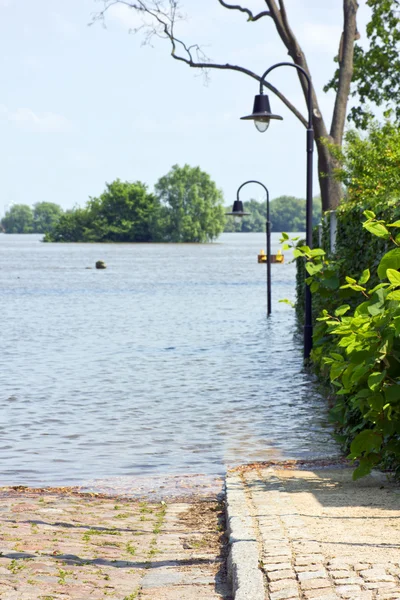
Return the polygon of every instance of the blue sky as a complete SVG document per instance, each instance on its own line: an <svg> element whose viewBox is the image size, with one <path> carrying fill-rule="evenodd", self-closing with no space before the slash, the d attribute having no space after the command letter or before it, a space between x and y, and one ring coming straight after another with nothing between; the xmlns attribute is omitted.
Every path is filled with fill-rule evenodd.
<svg viewBox="0 0 400 600"><path fill-rule="evenodd" d="M199 166L210 174L224 193L226 205L233 200L238 186L247 179L258 179L268 186L272 198L285 194L305 197L305 130L276 97L270 97L273 110L284 117L284 122L274 122L265 134L258 133L252 123L240 121L239 117L250 112L258 86L253 80L239 73L212 71L207 85L200 72L171 59L167 42L155 40L153 46L143 46L141 35L131 35L128 30L138 24L137 15L120 5L108 13L105 28L98 24L88 26L94 13L102 7L100 0L0 0L2 91L0 102L2 184L0 215L10 203L56 202L65 208L84 204L88 198L102 193L105 183L116 179L145 181L150 187L175 164ZM190 43L201 43L208 56L217 61L240 64L260 74L275 62L288 60L287 55L269 18L248 24L241 13L224 9L214 0L181 0L188 18L180 24L178 34ZM332 110L332 95L322 93L322 87L331 77L334 67L332 59L337 50L342 20L342 0L286 0L292 26L306 53L324 116L329 122ZM305 105L295 70L282 68L274 72L270 80L305 113ZM360 0L358 25L363 38L369 13L364 0ZM264 0L248 0L246 6L257 11L265 8ZM247 195L261 199L259 188L248 187Z"/></svg>

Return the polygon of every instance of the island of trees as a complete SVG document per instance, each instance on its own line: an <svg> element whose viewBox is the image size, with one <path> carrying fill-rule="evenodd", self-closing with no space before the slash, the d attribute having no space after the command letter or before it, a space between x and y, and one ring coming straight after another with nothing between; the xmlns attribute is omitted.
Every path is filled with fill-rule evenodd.
<svg viewBox="0 0 400 600"><path fill-rule="evenodd" d="M46 242L208 242L214 240L223 232L260 232L265 230L266 210L265 202L250 201L244 203L249 215L237 223L225 214L231 207L224 207L223 195L209 175L197 167L175 165L167 174L158 180L153 194L149 192L146 184L139 181L131 182L116 180L106 185L105 191L98 197L91 197L84 207L77 207L64 211L59 205L49 202L36 203L32 209L29 205L17 204L11 206L1 221L1 228L6 233L42 233ZM305 231L305 200L287 196L271 201L271 219L273 231ZM321 214L321 204L319 200L314 203L314 222L318 224Z"/></svg>

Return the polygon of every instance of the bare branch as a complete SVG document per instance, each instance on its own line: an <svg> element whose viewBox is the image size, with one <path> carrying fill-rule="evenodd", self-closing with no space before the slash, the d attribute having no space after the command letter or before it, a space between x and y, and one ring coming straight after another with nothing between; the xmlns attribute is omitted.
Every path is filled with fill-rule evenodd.
<svg viewBox="0 0 400 600"><path fill-rule="evenodd" d="M270 11L263 11L256 15L253 15L252 11L246 8L239 5L232 5L228 4L223 0L218 0L219 3L225 8L233 10L237 10L241 12L246 13L248 16L248 21L254 22L262 18L262 17L269 16L270 18L271 14Z"/></svg>
<svg viewBox="0 0 400 600"><path fill-rule="evenodd" d="M159 0L151 0L152 8L143 0L135 0L135 2L130 2L127 0L104 0L105 6L101 14L101 18L103 18L108 9L115 4L123 4L138 12L153 18L155 22L151 25L143 25L134 31L143 30L145 37L145 43L149 43L152 37L161 37L169 39L171 46L171 56L176 60L183 62L192 68L196 68L204 71L207 78L209 69L227 70L239 72L248 75L260 83L261 77L250 70L240 66L227 63L223 64L215 63L208 59L199 45L195 44L188 46L183 41L176 37L174 32L175 22L181 17L177 13L179 3L175 0L168 0L169 4L169 13L163 8L164 4ZM300 121L306 128L307 120L293 104L276 88L268 82L264 82L264 85L282 101L285 105ZM184 51L181 55L178 51L178 48ZM192 55L195 51L196 58Z"/></svg>

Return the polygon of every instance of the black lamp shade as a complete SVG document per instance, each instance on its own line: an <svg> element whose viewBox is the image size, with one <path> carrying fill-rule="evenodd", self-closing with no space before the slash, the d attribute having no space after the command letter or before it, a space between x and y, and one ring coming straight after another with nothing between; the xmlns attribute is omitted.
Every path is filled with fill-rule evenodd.
<svg viewBox="0 0 400 600"><path fill-rule="evenodd" d="M268 95L264 94L259 94L255 96L253 110L253 114L242 117L241 116L241 120L269 121L270 119L283 120L282 116L275 115L271 113L270 103Z"/></svg>
<svg viewBox="0 0 400 600"><path fill-rule="evenodd" d="M235 200L233 206L232 211L227 213L224 213L228 216L241 217L249 215L250 213L244 211L243 202L239 200Z"/></svg>

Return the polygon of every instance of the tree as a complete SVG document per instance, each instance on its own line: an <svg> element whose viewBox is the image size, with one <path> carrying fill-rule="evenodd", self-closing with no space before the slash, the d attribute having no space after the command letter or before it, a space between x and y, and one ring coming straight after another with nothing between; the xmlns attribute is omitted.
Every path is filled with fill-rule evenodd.
<svg viewBox="0 0 400 600"><path fill-rule="evenodd" d="M270 218L273 232L298 232L305 231L306 219L306 200L288 196L282 196L275 199L270 202ZM251 200L248 202L244 202L244 209L251 214L245 217L238 223L234 223L232 218L228 219L224 231L227 232L260 232L265 231L266 215L266 203ZM321 220L321 208L320 203L313 201L313 225L317 225Z"/></svg>
<svg viewBox="0 0 400 600"><path fill-rule="evenodd" d="M77 208L62 215L54 229L46 235L45 241L66 242L146 242L153 241L153 233L159 214L160 204L155 195L147 193L147 186L140 182L124 182L118 179L106 186L106 190L98 197L90 198L85 208Z"/></svg>
<svg viewBox="0 0 400 600"><path fill-rule="evenodd" d="M312 89L313 113L313 124L318 155L318 169L323 211L336 208L341 198L341 185L334 176L336 161L325 141L341 146L346 117L348 99L353 72L354 43L358 36L356 21L358 6L357 0L343 0L343 29L339 54L336 98L331 124L329 128L320 111L316 91ZM228 63L214 63L206 58L197 44L188 43L177 37L177 24L181 18L178 0L102 0L105 8L97 15L96 19L103 19L109 7L118 4L124 4L144 17L143 26L137 30L144 32L146 42L154 36L164 37L171 43L171 56L193 68L208 69L226 69L240 72L260 81L261 77L246 67ZM231 11L240 11L250 24L263 19L271 19L289 55L295 64L303 68L311 76L305 55L290 24L285 0L264 0L267 10L262 10L255 14L249 9L240 5L228 3L224 0L217 0L220 5ZM300 121L306 127L307 119L284 95L268 82L264 85L278 96ZM302 74L298 73L304 96L307 92L307 82ZM378 4L397 0L374 0Z"/></svg>
<svg viewBox="0 0 400 600"><path fill-rule="evenodd" d="M366 4L372 9L372 17L367 27L367 35L370 42L369 49L364 49L356 44L354 56L354 75L353 73L351 95L357 98L357 104L350 109L349 117L358 128L366 129L371 119L371 112L368 106L368 102L372 102L378 106L384 105L386 109L393 110L397 123L400 119L400 0L367 0ZM337 92L339 79L339 70L337 70L333 78L325 87L325 91L333 89Z"/></svg>
<svg viewBox="0 0 400 600"><path fill-rule="evenodd" d="M71 210L68 210L62 215L52 231L46 232L44 239L45 242L81 242L96 241L93 230L91 228L92 223L89 211L85 208L78 207Z"/></svg>
<svg viewBox="0 0 400 600"><path fill-rule="evenodd" d="M218 189L207 173L201 171L199 167L191 167L187 165L181 167L174 165L168 174L159 179L155 187L156 192L162 204L162 234L164 241L179 242L204 242L214 240L223 230L225 221L222 192Z"/></svg>
<svg viewBox="0 0 400 600"><path fill-rule="evenodd" d="M92 226L96 231L103 230L103 236L107 241L120 242L147 242L152 241L154 227L159 215L160 202L155 195L147 193L147 186L141 182L123 182L118 179L110 184L106 184L106 190L97 198L91 198L88 206L93 221Z"/></svg>
<svg viewBox="0 0 400 600"><path fill-rule="evenodd" d="M49 202L43 202L34 204L33 215L33 229L35 233L45 233L53 230L56 224L60 218L63 212L62 208L57 204Z"/></svg>
<svg viewBox="0 0 400 600"><path fill-rule="evenodd" d="M345 186L347 203L358 204L363 207L374 208L377 204L386 205L392 201L398 201L400 196L400 127L388 121L381 126L376 122L371 122L367 134L362 135L354 130L348 131L345 137L345 143L342 151L336 154L342 166L337 171L337 177Z"/></svg>
<svg viewBox="0 0 400 600"><path fill-rule="evenodd" d="M15 204L7 211L1 222L3 228L6 233L33 233L33 214L32 210L29 206L22 204Z"/></svg>

